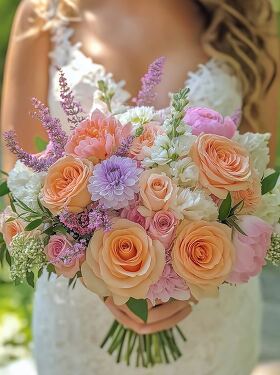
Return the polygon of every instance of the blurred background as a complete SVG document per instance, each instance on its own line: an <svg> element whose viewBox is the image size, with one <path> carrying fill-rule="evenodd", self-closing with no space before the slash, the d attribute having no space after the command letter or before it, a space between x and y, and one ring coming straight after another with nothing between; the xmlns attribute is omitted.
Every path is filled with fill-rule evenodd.
<svg viewBox="0 0 280 375"><path fill-rule="evenodd" d="M12 361L30 356L32 336L31 333L31 321L33 290L27 285L16 287L10 282L8 272L0 266L0 375L4 374L3 367ZM278 269L269 268L262 274L262 285L264 300L264 317L261 361L275 360L280 360L280 273ZM11 27L15 11L20 0L0 0L0 93L6 52ZM278 20L278 34L280 37L280 0L275 0L274 5ZM280 167L280 138L279 136L277 159L277 167ZM280 121L278 129L280 130Z"/></svg>

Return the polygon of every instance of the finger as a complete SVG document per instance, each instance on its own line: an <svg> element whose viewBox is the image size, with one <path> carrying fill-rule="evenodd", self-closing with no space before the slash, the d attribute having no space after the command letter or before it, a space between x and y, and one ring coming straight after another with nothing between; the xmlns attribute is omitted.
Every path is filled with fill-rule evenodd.
<svg viewBox="0 0 280 375"><path fill-rule="evenodd" d="M169 318L185 308L187 308L186 307L188 303L187 301L170 301L170 302L157 306L150 310L148 316L148 322L149 324L163 320Z"/></svg>

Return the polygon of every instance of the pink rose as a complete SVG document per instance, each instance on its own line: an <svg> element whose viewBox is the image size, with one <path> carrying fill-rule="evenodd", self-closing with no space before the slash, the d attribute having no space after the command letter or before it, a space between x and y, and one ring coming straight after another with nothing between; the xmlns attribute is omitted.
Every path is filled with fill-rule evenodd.
<svg viewBox="0 0 280 375"><path fill-rule="evenodd" d="M268 224L259 218L254 216L245 216L241 216L238 225L246 234L245 236L236 230L233 235L233 242L236 252L236 257L233 265L233 269L227 280L228 282L235 283L246 283L250 278L259 274L265 264L265 258L271 243L271 237L273 230L272 226Z"/></svg>
<svg viewBox="0 0 280 375"><path fill-rule="evenodd" d="M132 221L132 222L140 224L143 228L147 229L146 226L147 219L139 213L138 208L137 206L133 207L129 207L125 208L121 211L120 217Z"/></svg>
<svg viewBox="0 0 280 375"><path fill-rule="evenodd" d="M80 269L81 263L84 261L85 257L80 255L76 256L73 256L73 250L71 253L71 249L73 248L74 241L71 236L65 237L67 236L60 234L62 235L55 235L51 236L49 242L45 248L45 252L50 263L52 263L55 267L56 272L58 276L62 275L67 278L73 278ZM73 257L68 257L70 253Z"/></svg>
<svg viewBox="0 0 280 375"><path fill-rule="evenodd" d="M171 211L157 211L151 220L148 230L149 235L152 239L159 240L164 246L167 250L171 244L174 237L174 232L178 221L175 217L174 213Z"/></svg>
<svg viewBox="0 0 280 375"><path fill-rule="evenodd" d="M201 133L212 134L223 136L228 138L232 138L235 132L237 127L233 119L230 116L224 117L219 113L211 109L203 107L192 107L187 110L185 114L184 120L188 125L192 127L192 134L199 136Z"/></svg>

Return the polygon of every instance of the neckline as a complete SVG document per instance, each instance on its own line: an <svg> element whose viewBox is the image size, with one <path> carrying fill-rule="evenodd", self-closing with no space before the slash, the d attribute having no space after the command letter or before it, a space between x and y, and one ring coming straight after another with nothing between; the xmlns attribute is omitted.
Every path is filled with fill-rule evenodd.
<svg viewBox="0 0 280 375"><path fill-rule="evenodd" d="M54 53L57 48L61 48L63 45L63 52L68 51L68 53L64 55L64 57L71 56L74 52L78 52L81 57L89 63L94 69L92 70L102 70L104 74L109 76L113 79L114 76L112 72L108 72L103 64L96 63L92 57L85 54L85 52L81 48L83 43L79 42L72 43L71 38L75 32L74 28L70 26L69 22L65 21L61 21L59 25L57 25L53 31L52 39L54 47L51 52L51 56L54 57ZM198 63L195 68L187 72L186 77L184 84L185 84L193 77L199 75L202 69L206 69L214 64L217 66L223 66L227 64L212 57L209 57L205 63ZM126 80L117 81L113 80L117 84L126 83ZM123 90L125 91L131 96L127 90Z"/></svg>

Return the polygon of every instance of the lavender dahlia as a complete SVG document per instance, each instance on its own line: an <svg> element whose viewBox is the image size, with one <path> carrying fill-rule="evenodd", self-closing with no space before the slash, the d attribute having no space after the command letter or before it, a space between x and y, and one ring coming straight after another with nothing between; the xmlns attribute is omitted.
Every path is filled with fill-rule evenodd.
<svg viewBox="0 0 280 375"><path fill-rule="evenodd" d="M106 209L110 208L115 209L120 209L128 206L129 202L134 199L135 193L139 193L139 187L138 183L140 174L143 170L137 166L137 162L129 158L113 155L108 159L103 161L94 168L93 176L89 180L89 184L88 189L91 195L93 201L98 201Z"/></svg>

